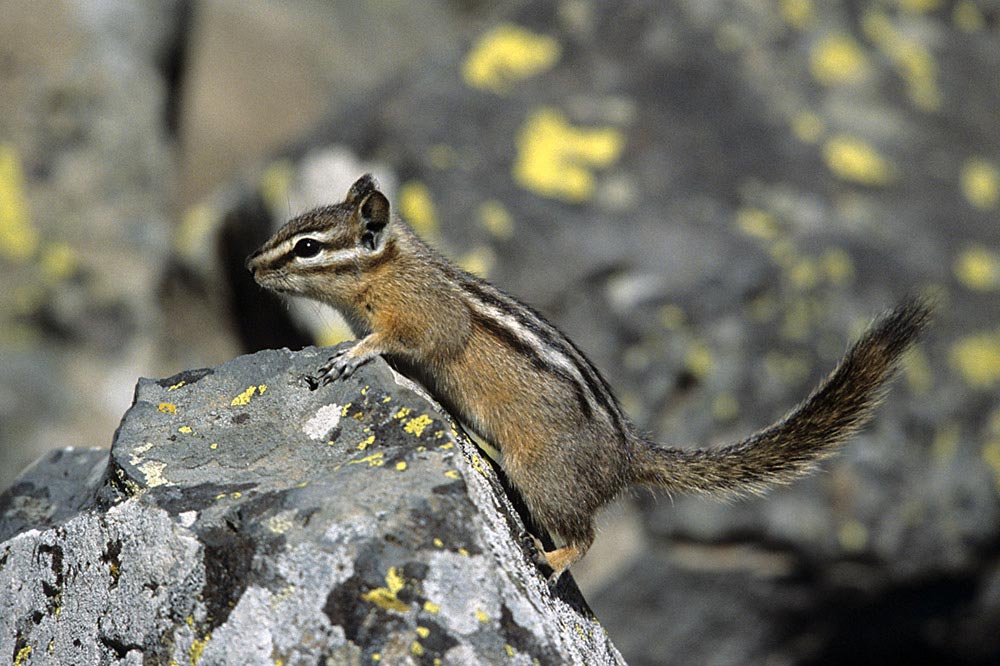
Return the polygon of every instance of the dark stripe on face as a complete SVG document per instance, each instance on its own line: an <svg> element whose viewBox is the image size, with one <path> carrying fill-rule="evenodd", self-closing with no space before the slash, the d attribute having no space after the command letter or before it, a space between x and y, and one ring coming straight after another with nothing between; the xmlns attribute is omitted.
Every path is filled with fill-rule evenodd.
<svg viewBox="0 0 1000 666"><path fill-rule="evenodd" d="M280 268L285 267L299 258L295 250L295 245L293 245L291 249L275 258L272 262L271 266L274 268ZM319 253L329 249L329 245L314 238L304 236L304 237L295 242L308 238L314 241L319 248Z"/></svg>
<svg viewBox="0 0 1000 666"><path fill-rule="evenodd" d="M294 268L294 271L289 271L289 275L319 275L321 278L324 274L328 276L339 275L357 271L357 266L353 262L349 262L336 265L332 265L298 266Z"/></svg>
<svg viewBox="0 0 1000 666"><path fill-rule="evenodd" d="M586 397L578 383L563 370L548 363L536 353L532 347L524 342L499 322L480 313L470 308L470 314L473 322L519 354L529 359L534 367L553 376L570 387L574 393L586 418L589 419L593 417L593 412Z"/></svg>

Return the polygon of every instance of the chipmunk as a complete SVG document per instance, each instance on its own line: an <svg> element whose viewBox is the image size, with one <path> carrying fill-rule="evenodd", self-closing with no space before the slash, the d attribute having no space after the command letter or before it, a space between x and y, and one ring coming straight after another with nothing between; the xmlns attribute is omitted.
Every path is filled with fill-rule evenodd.
<svg viewBox="0 0 1000 666"><path fill-rule="evenodd" d="M370 174L354 182L342 203L318 208L292 219L246 261L256 283L276 292L309 298L334 306L344 315L359 341L331 357L316 373L324 384L352 374L357 368L382 354L404 373L422 383L452 414L500 452L500 465L539 525L559 535L567 545L540 554L539 561L550 566L552 581L585 554L594 540L594 513L632 484L718 496L755 494L808 473L869 420L903 354L913 344L931 315L928 303L913 297L874 323L812 394L782 419L739 442L717 448L693 450L662 446L641 435L622 409L607 382L583 353L538 312L483 280L456 267L432 249L390 211L390 203Z"/></svg>

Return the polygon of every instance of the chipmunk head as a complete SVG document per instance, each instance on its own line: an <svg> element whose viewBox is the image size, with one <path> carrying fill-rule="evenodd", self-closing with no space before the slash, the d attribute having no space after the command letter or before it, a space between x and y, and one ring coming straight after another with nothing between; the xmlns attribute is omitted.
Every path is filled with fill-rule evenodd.
<svg viewBox="0 0 1000 666"><path fill-rule="evenodd" d="M246 265L258 283L271 290L325 300L335 299L338 285L354 279L369 265L384 254L391 220L389 202L371 175L366 173L352 185L342 203L314 209L291 220L246 260Z"/></svg>

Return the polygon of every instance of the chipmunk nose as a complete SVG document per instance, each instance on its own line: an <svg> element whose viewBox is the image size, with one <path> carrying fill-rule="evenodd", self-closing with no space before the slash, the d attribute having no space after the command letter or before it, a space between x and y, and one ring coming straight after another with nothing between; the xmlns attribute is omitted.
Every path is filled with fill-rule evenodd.
<svg viewBox="0 0 1000 666"><path fill-rule="evenodd" d="M254 272L253 264L256 258L257 258L261 255L261 251L257 250L247 257L245 261L245 266L251 273Z"/></svg>

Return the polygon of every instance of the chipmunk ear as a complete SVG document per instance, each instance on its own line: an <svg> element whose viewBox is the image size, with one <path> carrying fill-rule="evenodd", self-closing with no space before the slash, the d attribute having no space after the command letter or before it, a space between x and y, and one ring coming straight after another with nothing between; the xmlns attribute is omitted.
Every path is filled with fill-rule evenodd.
<svg viewBox="0 0 1000 666"><path fill-rule="evenodd" d="M345 198L345 203L354 206L361 202L364 197L373 192L378 190L379 184L369 172L360 177L350 188Z"/></svg>
<svg viewBox="0 0 1000 666"><path fill-rule="evenodd" d="M357 208L358 219L363 227L361 242L369 251L373 251L383 243L385 230L388 226L390 221L390 205L388 199L378 190L374 189L363 198Z"/></svg>

